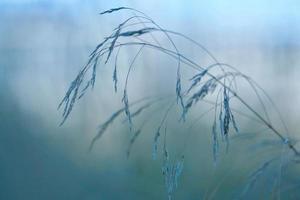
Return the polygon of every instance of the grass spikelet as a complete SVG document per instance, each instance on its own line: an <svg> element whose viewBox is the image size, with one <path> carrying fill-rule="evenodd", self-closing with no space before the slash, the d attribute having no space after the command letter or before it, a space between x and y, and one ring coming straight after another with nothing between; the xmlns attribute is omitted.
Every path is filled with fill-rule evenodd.
<svg viewBox="0 0 300 200"><path fill-rule="evenodd" d="M152 157L154 161L155 160L157 156L158 144L160 135L160 131L165 122L165 121L167 118L169 114L169 113L173 106L175 102L173 102L173 104L172 102L166 111L163 118L162 119L159 126L156 131L153 143ZM165 149L166 141L166 128L165 130L165 136L164 147Z"/></svg>
<svg viewBox="0 0 300 200"><path fill-rule="evenodd" d="M141 46L138 52L137 52L130 65L127 73L125 84L123 95L122 102L124 103L125 109L125 113L128 119L129 125L130 130L132 130L132 126L133 126L132 122L131 115L129 108L129 105L127 91L127 86L130 73L134 63L135 62L137 58L140 54L141 53L144 46L145 45Z"/></svg>
<svg viewBox="0 0 300 200"><path fill-rule="evenodd" d="M131 114L129 109L129 105L127 91L125 88L123 95L122 102L124 103L124 107L125 113L127 117L129 125L130 130L132 130L132 123Z"/></svg>
<svg viewBox="0 0 300 200"><path fill-rule="evenodd" d="M98 44L95 48L90 54L90 58L94 58L92 57L95 56L98 50L103 46L105 46L103 45L107 43L106 42L111 38L108 37L106 38L102 41L102 42Z"/></svg>
<svg viewBox="0 0 300 200"><path fill-rule="evenodd" d="M134 134L131 139L129 143L129 145L127 151L127 158L129 158L131 151L133 145L137 138L140 134L141 133L141 129L138 129Z"/></svg>
<svg viewBox="0 0 300 200"><path fill-rule="evenodd" d="M90 81L92 87L93 89L95 84L96 78L96 71L98 63L99 56L98 55L95 59L93 66L92 75L92 77Z"/></svg>
<svg viewBox="0 0 300 200"><path fill-rule="evenodd" d="M205 75L207 72L207 70L203 70L203 71L198 74L197 74L190 79L192 81L193 81L187 92L188 93L199 83L200 83L202 79Z"/></svg>
<svg viewBox="0 0 300 200"><path fill-rule="evenodd" d="M235 120L235 118L233 114L232 113L231 111L231 119L233 127L236 133L239 133L239 129Z"/></svg>
<svg viewBox="0 0 300 200"><path fill-rule="evenodd" d="M123 112L124 112L125 108L122 108L120 109L111 115L111 117L106 121L102 124L100 125L99 130L95 137L93 138L89 148L89 151L91 151L93 147L95 142L102 136L109 126L110 125L111 125L116 118Z"/></svg>
<svg viewBox="0 0 300 200"><path fill-rule="evenodd" d="M119 36L121 29L122 23L116 31L113 37L113 39L109 48L109 51L106 59L105 64L107 63L114 49L115 45L116 42Z"/></svg>
<svg viewBox="0 0 300 200"><path fill-rule="evenodd" d="M221 136L224 137L224 127L223 120L222 115L223 117L223 104L221 104L220 106L219 119L218 117L219 123Z"/></svg>
<svg viewBox="0 0 300 200"><path fill-rule="evenodd" d="M177 102L177 103L179 102L182 107L183 108L184 108L184 104L182 95L181 94L181 80L180 75L177 76L176 87Z"/></svg>
<svg viewBox="0 0 300 200"><path fill-rule="evenodd" d="M117 84L118 80L117 73L117 66L115 63L114 73L113 71L113 75L114 89L116 93L117 91Z"/></svg>
<svg viewBox="0 0 300 200"><path fill-rule="evenodd" d="M137 30L123 32L119 34L119 37L135 37L140 36L144 34L149 33L155 30L158 30L155 28L151 27L148 27L144 28Z"/></svg>
<svg viewBox="0 0 300 200"><path fill-rule="evenodd" d="M90 86L91 85L91 81L89 81L85 84L87 85L82 89L78 98L79 99L80 99L84 96L86 91Z"/></svg>
<svg viewBox="0 0 300 200"><path fill-rule="evenodd" d="M157 131L156 131L153 144L152 157L153 160L156 160L157 156L158 146L158 140L160 136L160 131L161 127L160 125L157 129Z"/></svg>
<svg viewBox="0 0 300 200"><path fill-rule="evenodd" d="M205 83L198 92L194 93L192 97L190 99L192 102L193 100L195 104L196 103L200 100L201 100L209 93L213 93L217 85L218 84L214 81L216 80L211 79Z"/></svg>
<svg viewBox="0 0 300 200"><path fill-rule="evenodd" d="M216 121L215 119L213 125L212 129L212 133L213 149L213 156L214 164L216 167L218 155L219 150L219 146L217 134L217 126Z"/></svg>
<svg viewBox="0 0 300 200"><path fill-rule="evenodd" d="M111 115L106 121L99 126L99 130L95 137L93 138L91 143L90 146L89 151L91 151L93 147L95 142L104 134L107 129L116 119L117 118L124 112L126 108L124 107L122 107ZM138 100L134 102L129 105L128 106L128 107L133 106L149 99L150 98L144 98L139 100ZM146 105L148 104L147 102Z"/></svg>
<svg viewBox="0 0 300 200"><path fill-rule="evenodd" d="M274 158L265 162L256 170L249 176L248 181L249 181L245 187L241 195L241 197L242 197L252 189L255 185L258 180L263 174L266 170L272 163L274 160Z"/></svg>
<svg viewBox="0 0 300 200"><path fill-rule="evenodd" d="M230 99L228 90L225 86L223 89L223 104L220 109L219 119L220 123L221 135L226 137L224 138L227 138L228 137L229 131L230 122L232 122L233 127L238 134L239 131L236 122L229 103Z"/></svg>
<svg viewBox="0 0 300 200"><path fill-rule="evenodd" d="M65 122L72 110L75 102L77 98L80 85L81 85L82 79L82 72L79 73L79 74L71 84L71 85L68 90L63 99L60 103L58 107L58 110L64 104L63 119L61 123L60 122L60 126Z"/></svg>
<svg viewBox="0 0 300 200"><path fill-rule="evenodd" d="M138 115L148 108L153 105L153 102L149 102L151 103L148 103L142 106L134 112L131 114L131 118L138 116Z"/></svg>
<svg viewBox="0 0 300 200"><path fill-rule="evenodd" d="M215 79L210 79L196 92L188 99L186 105L184 106L184 110L182 114L183 116L183 117L187 114L189 110L192 106L194 104L198 102L198 101L203 99L207 94L212 93L213 93L216 87L217 87L217 83L216 83Z"/></svg>
<svg viewBox="0 0 300 200"><path fill-rule="evenodd" d="M178 181L180 176L181 176L183 169L184 160L184 156L182 156L180 160L179 160L174 163L170 162L168 155L167 157L165 157L164 163L162 168L162 172L164 176L165 182L165 186L167 191L168 197L169 200L171 200L174 192L175 190L178 186Z"/></svg>
<svg viewBox="0 0 300 200"><path fill-rule="evenodd" d="M119 54L121 47L119 47L115 58L115 63L114 68L113 75L114 89L116 93L117 91L117 84L118 80L117 71L117 62Z"/></svg>
<svg viewBox="0 0 300 200"><path fill-rule="evenodd" d="M223 105L224 111L223 126L224 136L227 137L229 132L229 126L231 119L230 109L229 104L229 98L226 88L224 88L224 95L223 93L224 101L223 99L224 107Z"/></svg>
<svg viewBox="0 0 300 200"><path fill-rule="evenodd" d="M102 12L98 14L102 15L112 13L117 11L127 9L131 9L127 7L116 7L118 8L113 8Z"/></svg>
<svg viewBox="0 0 300 200"><path fill-rule="evenodd" d="M184 156L182 155L180 159L174 162L174 163L170 161L169 154L167 148L167 126L165 126L164 135L163 154L163 161L162 172L164 176L166 191L167 189L168 199L171 200L173 195L173 194L175 190L178 186L178 181L181 174L182 174L184 161Z"/></svg>
<svg viewBox="0 0 300 200"><path fill-rule="evenodd" d="M162 100L164 99L162 98L158 98L160 99L154 100L141 106L132 113L131 114L131 119L135 118L133 117L138 117L142 112L146 110L150 107L154 105L153 104L157 103ZM128 120L126 119L121 122L124 123Z"/></svg>

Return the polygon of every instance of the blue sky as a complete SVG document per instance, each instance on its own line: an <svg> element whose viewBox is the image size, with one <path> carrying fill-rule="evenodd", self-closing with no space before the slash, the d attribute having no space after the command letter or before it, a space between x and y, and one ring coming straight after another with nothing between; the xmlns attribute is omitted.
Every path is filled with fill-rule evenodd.
<svg viewBox="0 0 300 200"><path fill-rule="evenodd" d="M22 11L37 9L44 9L50 11L60 8L62 8L69 12L77 12L84 8L94 9L96 11L113 7L122 6L128 6L137 8L146 12L155 12L165 17L172 17L176 19L184 19L202 17L211 21L215 21L224 26L232 24L243 27L246 26L255 26L255 24L265 24L275 26L282 25L283 27L290 26L298 26L300 22L300 1L283 0L279 1L260 0L242 1L235 0L229 1L219 0L203 1L191 0L187 1L177 0L163 0L165 1L155 0L142 1L134 0L128 1L124 0L114 1L115 2L108 1L90 0L92 1L74 0L0 0L0 10L11 10Z"/></svg>

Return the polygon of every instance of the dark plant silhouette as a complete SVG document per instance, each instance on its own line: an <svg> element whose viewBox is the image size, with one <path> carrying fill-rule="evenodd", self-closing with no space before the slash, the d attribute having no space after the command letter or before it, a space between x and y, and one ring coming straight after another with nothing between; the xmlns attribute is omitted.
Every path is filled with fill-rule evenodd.
<svg viewBox="0 0 300 200"><path fill-rule="evenodd" d="M69 116L77 100L81 98L89 88L93 88L96 80L96 71L100 63L104 65L110 61L114 61L113 79L115 92L117 92L119 87L118 74L118 58L120 49L131 46L137 47L138 51L132 61L127 72L126 79L124 84L122 101L124 106L111 115L100 127L99 131L93 139L90 146L91 151L95 143L105 132L115 119L125 113L130 129L133 133L127 153L129 157L132 146L142 131L144 124L138 128L134 126L132 119L139 116L143 111L149 109L153 104L160 103L167 100L169 103L165 110L161 112L162 119L155 129L153 144L153 158L156 158L161 136L163 135L163 165L162 170L169 199L171 199L175 188L177 187L178 179L182 172L184 160L184 155L182 155L174 162L170 161L166 143L167 133L167 127L166 122L172 109L180 109L181 113L180 120L184 123L187 116L199 101L213 105L207 112L214 111L214 117L212 120L212 146L213 158L216 164L220 150L219 145L220 141L224 141L228 145L231 126L236 133L240 132L235 115L238 114L251 118L248 114L235 109L231 106L231 102L234 98L253 115L255 120L261 123L274 134L278 137L282 144L288 148L298 157L299 153L291 139L287 137L288 130L278 110L272 100L267 94L265 90L251 78L241 72L236 68L228 64L220 62L203 46L187 36L177 32L164 29L144 13L135 9L126 7L119 7L102 12L101 15L115 13L121 11L127 11L132 15L117 26L109 36L105 37L103 41L99 43L90 55L87 63L80 71L77 76L72 82L64 97L58 107L63 109L61 126ZM160 97L147 97L137 101L131 102L127 91L128 79L133 66L136 60L145 48L153 49L162 53L177 61L175 93L174 96ZM187 56L180 52L173 40L173 36L180 37L198 46L212 60L213 64L206 66L202 66ZM241 97L237 91L238 86L237 82L242 80L247 82L250 88L254 93L263 109L262 113L259 112L249 104L246 100ZM243 196L251 189L264 171L274 162L279 158L275 158L267 161L258 169L249 176L249 180L242 193ZM278 114L285 129L285 134L278 130L275 125L271 121L265 104L268 103ZM187 89L183 89L181 69L184 65L196 71L194 75L190 80L190 85ZM170 44L171 48L166 47L160 44L154 34L161 34L165 36ZM154 41L150 42L143 37L148 34ZM213 96L215 100L210 102L207 98L209 96ZM267 103L262 99L268 99ZM111 58L115 55L115 59Z"/></svg>

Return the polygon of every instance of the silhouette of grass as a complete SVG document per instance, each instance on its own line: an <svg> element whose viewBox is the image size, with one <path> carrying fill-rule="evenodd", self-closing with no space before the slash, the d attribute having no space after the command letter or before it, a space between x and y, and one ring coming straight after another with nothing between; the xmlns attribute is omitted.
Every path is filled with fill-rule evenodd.
<svg viewBox="0 0 300 200"><path fill-rule="evenodd" d="M127 88L128 82L132 68L144 48L152 49L162 53L177 61L176 71L175 100L170 103L162 113L162 118L155 130L152 156L156 159L162 129L166 124L170 111L175 108L181 108L181 119L185 120L190 110L196 109L195 106L198 102L208 102L206 97L216 95L215 102L209 102L213 106L209 111L214 111L214 119L212 125L212 149L214 162L216 165L219 152L219 138L226 142L228 148L230 137L230 128L232 127L236 133L240 132L234 113L254 120L263 125L274 134L297 156L299 156L299 152L288 137L288 130L280 113L272 100L268 95L264 89L251 78L244 74L234 67L225 63L220 62L203 46L187 36L183 34L173 31L164 29L143 12L129 7L120 7L111 9L100 13L102 15L115 13L125 10L133 12L131 16L118 25L113 31L111 35L104 38L104 40L97 45L90 55L87 63L80 71L76 77L72 82L64 97L58 107L63 109L61 126L66 121L75 105L76 101L84 96L87 89L93 88L96 80L96 72L100 62L103 58L105 66L115 54L113 75L114 89L117 93L118 76L117 63L121 48L132 46L139 48L130 64L124 85L122 102L124 106L111 115L101 126L97 134L93 139L90 146L91 151L96 141L104 134L107 129L121 114L125 113L130 129L133 133L127 152L127 156L129 156L132 146L138 136L141 134L143 126L135 130L132 118L140 115L144 110L148 109L157 100L153 100L145 103L134 112L132 114L131 109L137 104L147 100L147 98L132 103L130 102ZM178 179L182 172L184 156L182 155L174 162L170 161L166 143L167 131L165 127L165 134L163 148L163 173L165 178L165 182L169 199L172 198L174 191L177 186ZM172 37L180 37L200 48L211 60L213 64L206 66L202 66L194 61L190 58L179 51ZM262 108L262 113L259 112L249 104L246 100L241 97L237 91L238 86L237 81L246 81L252 91L255 95ZM259 178L273 161L273 159L266 162L250 176L246 188L242 194L246 194L253 186ZM195 75L190 80L190 84L188 88L184 89L181 82L181 68L184 65L196 71ZM268 102L278 114L282 125L285 129L285 135L276 128L277 123L273 124L269 116L266 105ZM245 107L252 116L234 109L231 105L232 99L236 99L239 103ZM162 34L166 37L172 48L162 46L154 36L155 33ZM154 42L148 41L143 37L150 34ZM262 95L269 101L263 101ZM88 72L92 72L90 77L87 77ZM114 53L116 48L118 53Z"/></svg>

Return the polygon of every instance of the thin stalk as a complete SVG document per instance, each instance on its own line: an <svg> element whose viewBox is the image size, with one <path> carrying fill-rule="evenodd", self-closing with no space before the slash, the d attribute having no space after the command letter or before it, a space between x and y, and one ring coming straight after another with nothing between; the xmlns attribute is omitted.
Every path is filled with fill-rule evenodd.
<svg viewBox="0 0 300 200"><path fill-rule="evenodd" d="M276 135L286 144L287 144L290 149L296 154L294 155L300 156L300 155L299 151L295 148L293 144L291 144L287 138L282 135L277 129L262 116L256 111L233 90L222 82L220 79L209 72L207 72L207 76L208 75L215 80L223 87L224 87L235 97L249 110L271 130ZM204 68L190 59L180 53L175 52L169 49L164 48L159 46L147 43L139 42L131 42L129 43L122 43L115 45L115 47L120 46L135 45L139 46L139 45L151 47L155 49L163 52L167 54L168 55L172 54L174 57L174 55L178 56L179 55L182 59L186 61L184 63L196 70L205 70L205 68ZM245 76L241 73L237 73L239 74L243 76ZM106 52L102 52L103 55Z"/></svg>

